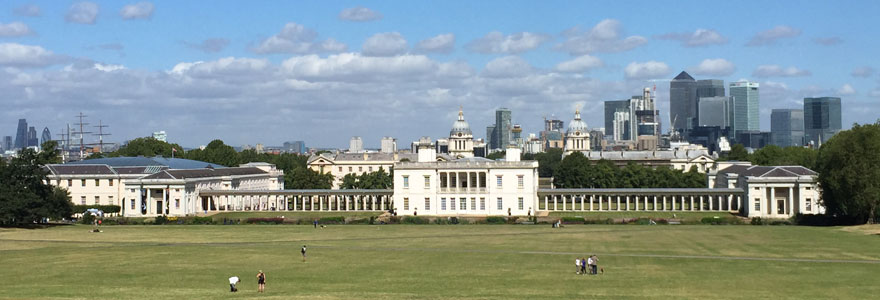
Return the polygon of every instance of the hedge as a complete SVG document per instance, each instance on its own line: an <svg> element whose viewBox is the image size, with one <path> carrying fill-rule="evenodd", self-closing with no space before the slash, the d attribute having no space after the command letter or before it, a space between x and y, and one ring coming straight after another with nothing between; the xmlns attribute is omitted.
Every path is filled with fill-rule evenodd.
<svg viewBox="0 0 880 300"><path fill-rule="evenodd" d="M275 217L277 218L248 218L245 223L252 224L281 224L284 222L284 218L279 218Z"/></svg>
<svg viewBox="0 0 880 300"><path fill-rule="evenodd" d="M486 223L491 224L503 224L507 223L504 217L496 216L490 216L486 218Z"/></svg>
<svg viewBox="0 0 880 300"><path fill-rule="evenodd" d="M121 207L116 205L74 205L74 213L82 213L89 209L97 209L102 211L105 213L118 213L121 211Z"/></svg>
<svg viewBox="0 0 880 300"><path fill-rule="evenodd" d="M415 216L407 216L403 217L402 222L404 224L430 224L429 219Z"/></svg>
<svg viewBox="0 0 880 300"><path fill-rule="evenodd" d="M345 217L323 217L319 219L318 220L319 224L345 224Z"/></svg>

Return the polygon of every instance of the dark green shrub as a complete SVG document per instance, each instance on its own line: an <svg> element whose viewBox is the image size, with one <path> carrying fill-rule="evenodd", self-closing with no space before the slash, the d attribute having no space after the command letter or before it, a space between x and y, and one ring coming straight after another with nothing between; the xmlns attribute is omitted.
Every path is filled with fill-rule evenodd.
<svg viewBox="0 0 880 300"><path fill-rule="evenodd" d="M640 225L650 225L651 223L651 219L641 218L632 222L633 224Z"/></svg>
<svg viewBox="0 0 880 300"><path fill-rule="evenodd" d="M430 223L428 219L426 218L415 216L404 216L402 220L403 225L404 224L428 224Z"/></svg>
<svg viewBox="0 0 880 300"><path fill-rule="evenodd" d="M319 225L326 224L345 224L345 217L325 217L318 219Z"/></svg>
<svg viewBox="0 0 880 300"><path fill-rule="evenodd" d="M792 223L797 225L814 226L831 226L840 224L832 216L824 214L798 214L791 218Z"/></svg>
<svg viewBox="0 0 880 300"><path fill-rule="evenodd" d="M751 217L750 224L753 225L768 225L767 220L763 219L760 217L753 217L752 219Z"/></svg>
<svg viewBox="0 0 880 300"><path fill-rule="evenodd" d="M372 224L373 220L374 217L370 217L369 219L365 218L357 219L352 219L347 221L346 224L354 224L359 225Z"/></svg>
<svg viewBox="0 0 880 300"><path fill-rule="evenodd" d="M451 217L448 219L448 223L451 224L459 224L460 222L460 220L456 217Z"/></svg>
<svg viewBox="0 0 880 300"><path fill-rule="evenodd" d="M770 222L770 225L792 225L790 221L786 220L775 220Z"/></svg>
<svg viewBox="0 0 880 300"><path fill-rule="evenodd" d="M488 216L490 217L486 217L485 222L488 224L503 224L507 223L507 222L504 217L496 216Z"/></svg>
<svg viewBox="0 0 880 300"><path fill-rule="evenodd" d="M400 224L401 218L398 216L390 216L387 223L390 224Z"/></svg>
<svg viewBox="0 0 880 300"><path fill-rule="evenodd" d="M580 217L563 217L561 221L564 224L584 224L585 222L584 218Z"/></svg>
<svg viewBox="0 0 880 300"><path fill-rule="evenodd" d="M448 225L449 223L449 221L445 218L435 218L433 221L434 224L441 225Z"/></svg>
<svg viewBox="0 0 880 300"><path fill-rule="evenodd" d="M166 216L162 215L160 215L155 218L153 222L154 225L163 225L168 223L168 219Z"/></svg>
<svg viewBox="0 0 880 300"><path fill-rule="evenodd" d="M79 223L83 224L87 224L89 225L93 224L96 218L95 216L89 213L85 214L84 213L80 219L79 218Z"/></svg>
<svg viewBox="0 0 880 300"><path fill-rule="evenodd" d="M285 221L283 220L285 219L276 217L277 218L248 218L246 221L247 224L259 224L263 225L276 224L281 224Z"/></svg>

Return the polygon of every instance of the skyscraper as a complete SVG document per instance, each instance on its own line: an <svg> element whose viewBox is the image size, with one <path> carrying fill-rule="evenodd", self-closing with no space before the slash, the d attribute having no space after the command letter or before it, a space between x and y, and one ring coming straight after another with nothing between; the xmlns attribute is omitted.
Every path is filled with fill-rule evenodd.
<svg viewBox="0 0 880 300"><path fill-rule="evenodd" d="M803 146L804 140L804 111L800 109L773 109L771 113L771 124L772 144L782 147L789 147L793 146L798 147Z"/></svg>
<svg viewBox="0 0 880 300"><path fill-rule="evenodd" d="M841 99L837 97L820 97L818 98L804 98L804 121L805 143L812 143L817 147L828 140L842 129L841 114Z"/></svg>
<svg viewBox="0 0 880 300"><path fill-rule="evenodd" d="M495 131L495 126L494 124L486 127L486 142L488 149L495 149L494 145L498 144L497 143Z"/></svg>
<svg viewBox="0 0 880 300"><path fill-rule="evenodd" d="M670 82L670 121L672 125L672 129L679 132L685 132L691 127L692 121L697 116L697 104L696 91L697 83L694 78L690 76L687 72L683 71Z"/></svg>
<svg viewBox="0 0 880 300"><path fill-rule="evenodd" d="M621 132L615 128L620 128L620 126L629 126L629 121L628 123L630 108L630 100L612 100L604 102L605 124L605 135L611 137L615 140L622 138L629 141L629 130L624 130L627 132ZM615 120L618 118L626 118L626 120ZM626 114L617 114L621 112ZM627 122L624 124L620 123L622 122Z"/></svg>
<svg viewBox="0 0 880 300"><path fill-rule="evenodd" d="M397 143L395 138L391 137L383 137L381 140L380 148L380 152L383 153L393 153L397 152Z"/></svg>
<svg viewBox="0 0 880 300"><path fill-rule="evenodd" d="M505 149L509 145L511 140L512 132L513 125L511 121L511 110L504 108L499 108L496 112L495 132L497 144L492 147L495 149Z"/></svg>
<svg viewBox="0 0 880 300"><path fill-rule="evenodd" d="M40 145L41 145L51 140L51 134L48 128L49 127L44 127L44 128L41 135L41 140Z"/></svg>
<svg viewBox="0 0 880 300"><path fill-rule="evenodd" d="M730 94L731 98L729 111L731 115L730 119L731 127L730 133L734 138L737 134L737 131L760 131L759 106L759 84L755 82L743 81L730 83Z"/></svg>
<svg viewBox="0 0 880 300"><path fill-rule="evenodd" d="M27 141L27 147L30 147L39 146L39 142L35 128L36 127L30 126L28 130Z"/></svg>
<svg viewBox="0 0 880 300"><path fill-rule="evenodd" d="M8 151L13 149L13 141L11 136L5 136L3 140L3 149Z"/></svg>
<svg viewBox="0 0 880 300"><path fill-rule="evenodd" d="M635 120L631 121L636 126L633 131L637 133L636 140L638 150L656 150L659 144L660 127L659 120L659 111L655 109L654 98L651 94L651 88L645 87L642 95L633 97L631 101L632 105L632 111L635 116Z"/></svg>
<svg viewBox="0 0 880 300"><path fill-rule="evenodd" d="M725 96L724 81L715 79L708 79L704 80L697 80L696 85L696 98Z"/></svg>
<svg viewBox="0 0 880 300"><path fill-rule="evenodd" d="M717 96L713 97L701 97L698 106L698 116L696 126L717 126L721 128L729 127L729 98L722 96Z"/></svg>
<svg viewBox="0 0 880 300"><path fill-rule="evenodd" d="M359 153L363 152L363 142L360 136L355 136L350 139L350 145L349 152L352 153Z"/></svg>
<svg viewBox="0 0 880 300"><path fill-rule="evenodd" d="M26 119L19 119L14 146L17 149L26 148L28 143L28 135L27 137L28 131L28 125Z"/></svg>

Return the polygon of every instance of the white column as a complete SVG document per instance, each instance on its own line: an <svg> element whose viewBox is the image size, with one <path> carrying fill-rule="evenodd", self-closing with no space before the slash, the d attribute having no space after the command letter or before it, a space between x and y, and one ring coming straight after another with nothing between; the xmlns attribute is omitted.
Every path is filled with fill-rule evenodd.
<svg viewBox="0 0 880 300"><path fill-rule="evenodd" d="M630 197L628 194L626 197L626 205L625 207L628 212L630 209Z"/></svg>
<svg viewBox="0 0 880 300"><path fill-rule="evenodd" d="M593 205L594 199L594 195L590 195L589 210L589 211L593 211Z"/></svg>
<svg viewBox="0 0 880 300"><path fill-rule="evenodd" d="M694 211L694 196L692 195L688 198L690 198L690 210L693 211Z"/></svg>
<svg viewBox="0 0 880 300"><path fill-rule="evenodd" d="M656 195L652 197L653 203L653 210L656 211L658 210L657 201L657 197Z"/></svg>
<svg viewBox="0 0 880 300"><path fill-rule="evenodd" d="M710 211L714 210L713 205L714 200L718 197L714 196L710 196L708 197L709 203L709 209Z"/></svg>
<svg viewBox="0 0 880 300"><path fill-rule="evenodd" d="M584 208L586 195L581 195L580 200L581 200L581 204L580 209L581 211L585 211L586 209Z"/></svg>
<svg viewBox="0 0 880 300"><path fill-rule="evenodd" d="M557 197L556 195L553 195L554 205L553 210L556 211L557 211L558 206L558 202Z"/></svg>
<svg viewBox="0 0 880 300"><path fill-rule="evenodd" d="M770 215L772 216L776 216L777 214L777 202L775 198L775 187L770 187L770 204Z"/></svg>
<svg viewBox="0 0 880 300"><path fill-rule="evenodd" d="M545 195L544 200L544 204L545 204L544 208L545 210L549 210L549 199L548 201L549 196L547 195Z"/></svg>
<svg viewBox="0 0 880 300"><path fill-rule="evenodd" d="M667 210L666 201L666 196L664 196L666 195L662 196L662 210L665 211Z"/></svg>
<svg viewBox="0 0 880 300"><path fill-rule="evenodd" d="M151 189L148 188L147 191L146 203L147 207L147 214L150 214L152 210L152 206ZM199 201L199 204L201 204L201 201ZM199 200L201 200L200 198Z"/></svg>
<svg viewBox="0 0 880 300"><path fill-rule="evenodd" d="M794 205L793 204L794 200L793 187L789 187L788 190L787 205L786 210L785 210L788 215L791 216L795 213L793 209Z"/></svg>
<svg viewBox="0 0 880 300"><path fill-rule="evenodd" d="M564 211L568 210L566 208L567 200L565 195L561 195L562 201L562 210ZM570 195L569 198L571 198Z"/></svg>
<svg viewBox="0 0 880 300"><path fill-rule="evenodd" d="M602 211L603 198L601 194L599 195L598 196L598 210L601 211Z"/></svg>
<svg viewBox="0 0 880 300"><path fill-rule="evenodd" d="M616 198L617 198L617 211L620 211L621 210L620 199L621 201L621 196L618 195Z"/></svg>

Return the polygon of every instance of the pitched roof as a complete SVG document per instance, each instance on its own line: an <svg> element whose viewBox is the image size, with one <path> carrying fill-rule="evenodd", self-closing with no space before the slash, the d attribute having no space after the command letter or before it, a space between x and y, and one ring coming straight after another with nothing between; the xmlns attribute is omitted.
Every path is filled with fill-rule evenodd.
<svg viewBox="0 0 880 300"><path fill-rule="evenodd" d="M674 80L692 80L690 81L696 80L685 71L682 71L681 73L674 78Z"/></svg>
<svg viewBox="0 0 880 300"><path fill-rule="evenodd" d="M817 173L807 168L800 166L755 166L736 165L725 168L719 171L719 173L726 173L728 174L733 173L741 176L766 178L771 177L788 177L811 176L819 175Z"/></svg>
<svg viewBox="0 0 880 300"><path fill-rule="evenodd" d="M212 169L199 169L177 170L164 170L145 177L142 179L176 179L201 178L227 176L239 176L246 175L267 174L267 172L255 167L236 167L234 168Z"/></svg>
<svg viewBox="0 0 880 300"><path fill-rule="evenodd" d="M52 175L114 175L117 173L107 165L99 164L81 164L77 165L59 164L52 164L44 166Z"/></svg>
<svg viewBox="0 0 880 300"><path fill-rule="evenodd" d="M154 157L147 157L140 156L136 157L114 157L91 159L67 163L68 165L73 164L102 164L114 167L158 166L164 166L170 169L194 169L210 167L215 168L225 168L225 166L201 161L177 158L166 158L158 156Z"/></svg>

